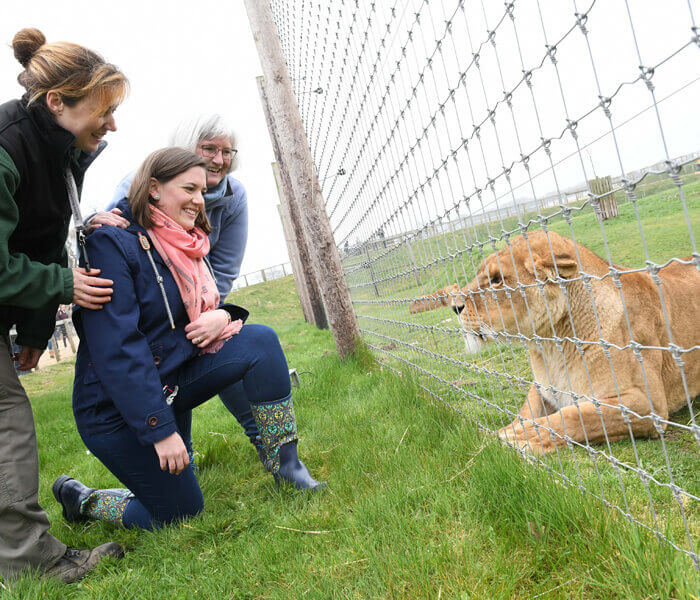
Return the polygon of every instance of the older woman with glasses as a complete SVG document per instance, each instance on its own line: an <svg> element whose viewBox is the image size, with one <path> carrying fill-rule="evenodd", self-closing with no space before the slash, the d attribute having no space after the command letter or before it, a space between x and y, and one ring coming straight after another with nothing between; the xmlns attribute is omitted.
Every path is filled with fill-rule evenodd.
<svg viewBox="0 0 700 600"><path fill-rule="evenodd" d="M169 146L178 146L194 152L203 158L207 164L207 190L205 194L205 209L212 228L209 236L211 248L209 257L214 273L219 293L224 297L230 292L233 282L239 275L247 241L248 227L247 196L243 185L230 174L237 166L236 136L221 115L210 115L181 123L172 134L169 141ZM110 212L99 213L89 220L87 228L92 229L104 224L125 227L129 224L120 215L120 210L115 208L119 201L126 197L134 175L133 171L120 182L111 203L106 210Z"/></svg>
<svg viewBox="0 0 700 600"><path fill-rule="evenodd" d="M238 276L246 245L248 229L246 192L241 183L229 174L237 167L237 152L234 133L221 116L213 115L181 123L170 138L170 145L184 148L194 152L205 160L207 190L204 194L205 210L211 226L209 235L210 249L209 257L219 293L223 299L230 291L234 280ZM219 396L226 407L236 418L255 447L263 465L269 465L261 437L242 382L237 382L219 392ZM135 173L131 173L121 181L107 212L99 213L89 220L88 229L93 229L102 225L125 227L129 224L115 205L127 196ZM301 462L293 469L283 469L282 473L291 473L290 482L301 490L318 486ZM191 460L193 456L191 434L191 412L178 414L178 425ZM194 335L188 332L188 338L194 342Z"/></svg>

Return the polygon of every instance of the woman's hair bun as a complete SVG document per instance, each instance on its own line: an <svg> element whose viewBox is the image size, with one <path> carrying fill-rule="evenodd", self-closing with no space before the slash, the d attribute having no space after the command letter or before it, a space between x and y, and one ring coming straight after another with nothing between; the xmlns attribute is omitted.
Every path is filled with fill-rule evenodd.
<svg viewBox="0 0 700 600"><path fill-rule="evenodd" d="M19 61L22 66L26 69L29 62L38 49L46 43L46 39L43 33L39 30L35 28L24 28L16 33L13 39L12 44L15 58Z"/></svg>

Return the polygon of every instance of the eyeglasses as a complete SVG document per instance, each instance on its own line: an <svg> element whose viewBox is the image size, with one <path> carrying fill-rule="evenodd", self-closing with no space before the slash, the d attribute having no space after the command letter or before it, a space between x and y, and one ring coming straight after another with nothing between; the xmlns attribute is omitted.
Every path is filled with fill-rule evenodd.
<svg viewBox="0 0 700 600"><path fill-rule="evenodd" d="M206 158L215 158L220 151L224 160L230 160L237 155L238 149L226 148L220 148L214 145L205 144L199 147L202 156Z"/></svg>

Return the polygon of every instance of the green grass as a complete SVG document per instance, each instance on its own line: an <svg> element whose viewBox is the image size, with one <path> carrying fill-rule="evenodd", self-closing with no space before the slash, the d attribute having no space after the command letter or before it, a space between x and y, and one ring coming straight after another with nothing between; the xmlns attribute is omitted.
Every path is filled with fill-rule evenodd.
<svg viewBox="0 0 700 600"><path fill-rule="evenodd" d="M572 205L571 227L563 218L558 207L546 207L542 212L547 217L547 228L576 240L601 256L618 264L636 268L645 266L646 257L641 240L643 235L652 261L662 263L672 257L686 257L692 253L689 225L697 237L700 233L700 173L689 172L683 175L682 189L689 220L687 224L678 188L666 177L660 180L657 176L637 189L636 207L620 192L616 193L619 216L599 224L590 205ZM373 299L377 297L372 281L376 281L379 298L407 297L432 291L459 280L463 285L474 276L474 271L486 255L505 245L504 241L491 242L490 237L501 239L502 231L509 232L511 239L521 232L517 217L509 217L500 222L471 226L467 219L465 228L412 241L410 253L405 244L392 248L373 249L369 254L374 278L367 267L353 272L348 277L349 286L355 286L354 297L358 299ZM540 229L538 213L529 213L522 216L522 223L528 224L528 231ZM364 255L346 257L344 264L347 269L357 269L368 257ZM417 265L428 265L408 274L415 259ZM608 251L603 244L603 234L608 242Z"/></svg>
<svg viewBox="0 0 700 600"><path fill-rule="evenodd" d="M517 218L509 218L500 223L490 223L414 241L411 252L419 265L433 265L411 272L412 257L406 245L370 252L376 291L368 268L356 270L358 257L349 258L346 267L358 318L367 342L377 349L378 360L394 368L415 373L420 384L491 432L508 424L523 403L527 393L532 376L526 348L518 344L488 344L478 355L465 355L462 332L453 313L447 308L410 316L407 308L410 300L455 282L465 285L485 255L505 245L505 241L490 242L488 236L501 237L501 230L518 232ZM692 424L689 409L673 415L663 443L653 440L622 441L609 448L597 447L634 468L618 470L602 457L592 462L585 450L564 448L543 458L544 465L561 478L629 512L646 526L666 532L681 548L689 549L687 528L696 546L700 537L698 502L686 499L679 503L668 488L670 482L696 497L700 494L700 454L694 434L682 427ZM647 259L662 264L673 257L688 257L693 249L690 232L700 233L700 175L686 171L682 176L682 195L667 176L648 176L637 189L637 203L627 202L623 194L617 193L619 216L599 224L590 206L579 204L572 212L569 224L554 206L546 208L547 228L575 239L606 259L630 267L644 267ZM664 485L649 484L648 488L634 469L641 467ZM524 216L530 230L539 228L537 213ZM693 412L697 416L700 403L695 398ZM467 249L480 240L484 245Z"/></svg>
<svg viewBox="0 0 700 600"><path fill-rule="evenodd" d="M233 419L215 399L195 411L194 438L207 510L189 522L156 532L128 531L101 523L65 524L50 491L51 482L62 473L69 473L92 485L113 486L118 482L85 449L76 433L70 408L71 364L62 364L22 378L31 396L36 417L41 461L40 501L49 513L53 533L72 546L92 546L113 538L129 548L125 560L102 564L79 584L66 586L54 581L23 579L8 586L1 597L16 599L295 599L497 599L530 598L563 599L700 598L700 581L688 558L574 488L564 487L544 469L534 468L478 430L443 402L432 402L407 372L401 378L363 351L342 364L335 353L331 334L304 324L291 277L236 291L233 300L251 309L251 321L267 323L278 330L290 364L301 372L302 386L294 392L302 458L317 477L329 480L328 490L312 496L276 487Z"/></svg>

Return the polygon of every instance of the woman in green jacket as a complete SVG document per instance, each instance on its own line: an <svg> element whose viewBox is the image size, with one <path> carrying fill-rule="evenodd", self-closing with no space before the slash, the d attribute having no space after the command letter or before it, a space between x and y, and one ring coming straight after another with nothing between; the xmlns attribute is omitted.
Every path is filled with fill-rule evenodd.
<svg viewBox="0 0 700 600"><path fill-rule="evenodd" d="M122 73L93 51L75 44L64 42L47 44L41 31L25 28L16 34L11 47L23 70L17 79L27 92L22 98L0 105L0 441L0 574L7 579L32 568L69 582L81 577L104 556L119 556L124 553L117 544L109 543L88 551L69 548L48 533L49 520L38 502L38 466L37 445L31 406L15 372L12 360L18 361L20 371L35 367L54 329L56 309L60 303L74 303L96 310L111 299L112 281L98 277L100 270L68 269L65 247L71 215L68 187L80 191L86 169L107 144L101 140L108 131L116 131L114 111L127 93L128 81ZM8 332L15 325L18 344L23 348L16 358L10 351Z"/></svg>

